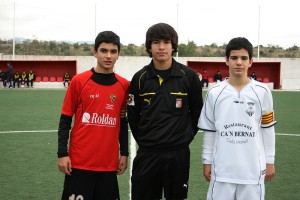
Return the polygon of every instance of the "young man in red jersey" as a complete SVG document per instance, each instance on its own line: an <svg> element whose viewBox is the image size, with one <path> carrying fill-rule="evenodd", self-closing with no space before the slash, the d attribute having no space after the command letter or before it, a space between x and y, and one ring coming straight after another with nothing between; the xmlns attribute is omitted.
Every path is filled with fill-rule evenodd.
<svg viewBox="0 0 300 200"><path fill-rule="evenodd" d="M65 174L64 191L63 189L62 199L67 200L71 199L110 200L120 199L117 179L117 175L123 174L127 167L128 147L128 125L126 117L126 104L128 93L129 82L112 71L119 56L120 50L120 37L111 31L105 31L98 34L95 40L94 55L97 59L97 66L80 74L74 76L70 85L67 90L63 103L58 132L58 164L59 170ZM73 114L75 119L70 135L69 148L68 146L69 132L71 128Z"/></svg>

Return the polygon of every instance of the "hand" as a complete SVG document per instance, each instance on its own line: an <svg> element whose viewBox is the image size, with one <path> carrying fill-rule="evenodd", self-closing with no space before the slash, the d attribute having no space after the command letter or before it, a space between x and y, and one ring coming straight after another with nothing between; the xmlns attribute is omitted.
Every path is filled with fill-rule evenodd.
<svg viewBox="0 0 300 200"><path fill-rule="evenodd" d="M66 157L58 158L58 167L61 172L68 175L71 175L72 169L71 162L69 156Z"/></svg>
<svg viewBox="0 0 300 200"><path fill-rule="evenodd" d="M270 181L272 179L275 174L275 168L274 164L266 164L266 172L265 181Z"/></svg>
<svg viewBox="0 0 300 200"><path fill-rule="evenodd" d="M206 180L206 181L210 181L211 179L211 164L204 164L203 167L203 174Z"/></svg>
<svg viewBox="0 0 300 200"><path fill-rule="evenodd" d="M117 171L117 175L120 175L124 173L127 168L127 158L128 160L127 156L121 156L119 160L118 168Z"/></svg>

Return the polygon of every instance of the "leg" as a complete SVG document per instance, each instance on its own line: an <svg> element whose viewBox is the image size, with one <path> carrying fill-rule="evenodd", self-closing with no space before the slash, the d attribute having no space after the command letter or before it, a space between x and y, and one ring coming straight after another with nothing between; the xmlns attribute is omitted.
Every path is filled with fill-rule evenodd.
<svg viewBox="0 0 300 200"><path fill-rule="evenodd" d="M160 175L161 162L159 153L155 153L143 152L138 151L137 155L134 159L133 166L132 175L131 179L132 185L131 191L132 195L131 200L154 200L161 199L162 195L161 174Z"/></svg>
<svg viewBox="0 0 300 200"><path fill-rule="evenodd" d="M252 185L241 184L237 186L236 198L237 200L241 200L245 199L250 200L265 199L265 187L264 183L260 184L250 184Z"/></svg>
<svg viewBox="0 0 300 200"><path fill-rule="evenodd" d="M237 200L235 199L236 191L236 184L221 182L211 181L209 187L207 195L207 200ZM246 198L247 200L249 199L247 198Z"/></svg>
<svg viewBox="0 0 300 200"><path fill-rule="evenodd" d="M64 189L63 192L62 196L62 200L77 199L93 199L93 195L95 186L95 173L91 171L83 170L72 169L72 172L70 176L69 175L65 175Z"/></svg>
<svg viewBox="0 0 300 200"><path fill-rule="evenodd" d="M97 174L95 190L94 195L95 193L94 199L97 200L99 199L104 200L116 200L120 199L118 183L117 176L116 172L97 172Z"/></svg>
<svg viewBox="0 0 300 200"><path fill-rule="evenodd" d="M169 158L168 156L169 161L163 171L163 186L166 200L180 200L187 199L188 189L189 172L190 166L190 152L189 147L184 147L184 148L169 152Z"/></svg>

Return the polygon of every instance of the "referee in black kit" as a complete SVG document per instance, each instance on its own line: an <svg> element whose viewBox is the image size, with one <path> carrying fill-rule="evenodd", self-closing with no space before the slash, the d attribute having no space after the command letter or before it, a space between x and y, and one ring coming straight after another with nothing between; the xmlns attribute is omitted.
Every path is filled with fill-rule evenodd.
<svg viewBox="0 0 300 200"><path fill-rule="evenodd" d="M163 192L166 199L187 199L190 162L190 153L189 146L198 130L197 124L203 103L202 96L202 88L201 83L196 73L188 67L176 61L173 56L178 50L178 36L174 28L167 24L163 23L159 23L150 27L146 34L146 51L152 59L151 63L143 68L134 75L132 79L129 91L128 114L129 123L134 137L139 147L137 155L134 159L132 175L131 179L132 183L132 200L148 200L161 199Z"/></svg>

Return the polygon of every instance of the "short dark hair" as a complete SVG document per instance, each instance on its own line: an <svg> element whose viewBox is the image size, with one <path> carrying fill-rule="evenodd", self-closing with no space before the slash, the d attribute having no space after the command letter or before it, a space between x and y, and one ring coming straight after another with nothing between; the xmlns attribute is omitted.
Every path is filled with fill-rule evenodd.
<svg viewBox="0 0 300 200"><path fill-rule="evenodd" d="M146 50L149 56L152 57L152 53L150 51L152 42L156 40L160 40L161 39L166 40L170 40L172 45L173 50L172 55L178 51L178 35L174 28L168 24L164 23L159 23L154 25L149 28L146 34L146 43L145 41Z"/></svg>
<svg viewBox="0 0 300 200"><path fill-rule="evenodd" d="M238 37L230 40L226 47L226 57L229 58L231 50L236 50L245 49L248 53L251 60L253 56L253 47L252 45L246 38L242 37Z"/></svg>
<svg viewBox="0 0 300 200"><path fill-rule="evenodd" d="M118 46L118 52L120 52L120 37L118 35L111 31L102 31L104 32L100 32L95 39L95 41L94 50L97 51L101 43L105 42L106 43L112 43Z"/></svg>

